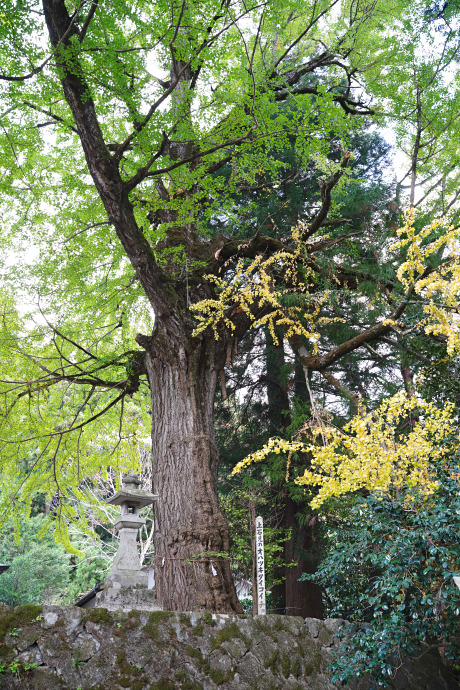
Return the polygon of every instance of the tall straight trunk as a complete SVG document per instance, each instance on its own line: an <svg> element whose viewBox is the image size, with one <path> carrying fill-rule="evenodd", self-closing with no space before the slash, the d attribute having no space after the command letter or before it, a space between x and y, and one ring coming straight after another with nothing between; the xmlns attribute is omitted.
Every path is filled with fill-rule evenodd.
<svg viewBox="0 0 460 690"><path fill-rule="evenodd" d="M229 561L225 556L229 550L228 526L219 508L217 492L218 451L216 445L213 423L213 406L219 366L217 361L222 345L212 337L186 340L184 333L176 346L162 338L154 338L146 356L147 373L151 390L152 420L153 491L160 496L155 506L155 577L157 597L166 610L209 610L223 612L242 612L233 583Z"/></svg>
<svg viewBox="0 0 460 690"><path fill-rule="evenodd" d="M281 435L290 421L288 417L290 410L288 391L280 376L281 368L285 365L284 332L279 328L275 330L278 340L278 345L274 342L268 326L265 330L265 353L266 387L268 409L269 435ZM282 564L275 566L273 575L276 582L271 588L272 613L285 613L286 585L286 567ZM281 489L281 495L285 498L288 491L282 482ZM285 510L283 505L281 521L284 527Z"/></svg>
<svg viewBox="0 0 460 690"><path fill-rule="evenodd" d="M284 518L286 527L292 529L291 537L285 544L284 554L287 563L296 563L295 566L286 568L285 591L285 603L287 615L317 618L322 619L324 615L324 609L322 599L322 591L319 585L310 581L298 581L303 573L315 573L319 559L319 547L317 530L314 524L300 524L296 516L300 506L287 495L284 509ZM305 506L301 507L305 510Z"/></svg>
<svg viewBox="0 0 460 690"><path fill-rule="evenodd" d="M268 328L265 329L265 360L267 384L267 394L270 434L275 435L281 434L290 423L290 419L289 414L290 408L286 382L282 378L282 368L285 364L284 337L284 331L279 327L274 331L278 339L278 344L275 344Z"/></svg>
<svg viewBox="0 0 460 690"><path fill-rule="evenodd" d="M297 562L296 567L287 568L285 585L286 591L285 602L287 615L299 615L303 617L323 618L324 612L321 587L315 583L308 581L298 581L303 572L311 574L315 572L320 558L320 534L317 526L313 520L308 524L300 523L296 514L301 510L306 510L305 504L300 506L289 495L286 500L284 516L286 527L292 529L291 538L285 544L285 556L286 562ZM297 356L295 362L295 372L294 393L296 398L303 403L310 403L310 398L307 387L304 369Z"/></svg>
<svg viewBox="0 0 460 690"><path fill-rule="evenodd" d="M286 531L291 530L291 537L284 543L284 560L286 564L295 563L293 567L277 567L274 578L283 580L272 588L272 599L274 612L288 615L319 618L323 618L322 590L317 584L307 581L298 581L303 572L315 573L317 560L317 537L315 527L301 524L297 518L297 512L307 509L305 505L299 505L290 497L289 488L282 486L283 506L282 521ZM289 398L286 385L282 380L280 370L285 364L284 335L280 328L277 333L279 343L275 345L267 328L265 353L266 359L267 393L270 423L274 434L280 434L291 423ZM309 401L303 368L296 358L295 381L295 394L303 401Z"/></svg>

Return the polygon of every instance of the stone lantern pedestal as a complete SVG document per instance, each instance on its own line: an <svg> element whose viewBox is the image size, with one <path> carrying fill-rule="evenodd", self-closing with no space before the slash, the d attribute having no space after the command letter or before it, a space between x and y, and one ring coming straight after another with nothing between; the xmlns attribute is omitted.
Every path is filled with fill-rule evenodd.
<svg viewBox="0 0 460 690"><path fill-rule="evenodd" d="M121 514L114 525L119 533L120 538L119 547L113 563L111 571L104 581L102 589L95 595L94 606L111 610L118 610L129 611L133 609L148 610L161 610L156 601L154 587L148 585L153 583L147 573L142 571L137 546L138 530L145 524L146 520L140 516L139 512L141 508L151 504L159 497L140 489L141 482L138 475L130 473L124 476L121 489L106 502L112 505L121 505Z"/></svg>

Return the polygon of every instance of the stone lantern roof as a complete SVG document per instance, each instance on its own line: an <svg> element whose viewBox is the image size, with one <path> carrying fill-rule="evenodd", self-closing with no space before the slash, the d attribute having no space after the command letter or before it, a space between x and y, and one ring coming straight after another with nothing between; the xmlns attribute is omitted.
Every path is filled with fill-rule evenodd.
<svg viewBox="0 0 460 690"><path fill-rule="evenodd" d="M158 496L138 488L142 483L138 474L132 473L127 473L122 480L122 488L111 497L106 502L112 505L122 505L125 503L130 503L135 504L140 508L144 507L151 504L158 499Z"/></svg>

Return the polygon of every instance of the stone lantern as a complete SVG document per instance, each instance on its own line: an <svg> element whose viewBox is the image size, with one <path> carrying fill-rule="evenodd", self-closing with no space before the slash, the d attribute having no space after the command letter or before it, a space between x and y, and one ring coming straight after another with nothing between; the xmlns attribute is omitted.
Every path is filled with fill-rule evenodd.
<svg viewBox="0 0 460 690"><path fill-rule="evenodd" d="M137 546L138 531L147 521L140 516L140 509L153 503L159 497L140 489L141 481L138 475L130 473L124 476L121 490L107 500L108 504L121 506L121 515L114 524L119 534L120 540L119 547L112 566L111 575L116 576L121 582L126 580L129 585L133 585L141 572L141 566Z"/></svg>
<svg viewBox="0 0 460 690"><path fill-rule="evenodd" d="M94 605L112 610L123 610L128 611L132 609L157 610L161 608L156 602L154 589L149 587L148 573L142 570L137 547L138 530L145 524L146 520L140 516L140 509L154 503L159 497L140 489L141 483L140 476L131 472L123 476L122 489L106 501L111 505L119 505L121 509L121 515L114 524L119 534L120 540L118 550L114 560L110 574L106 577L101 591L96 594Z"/></svg>

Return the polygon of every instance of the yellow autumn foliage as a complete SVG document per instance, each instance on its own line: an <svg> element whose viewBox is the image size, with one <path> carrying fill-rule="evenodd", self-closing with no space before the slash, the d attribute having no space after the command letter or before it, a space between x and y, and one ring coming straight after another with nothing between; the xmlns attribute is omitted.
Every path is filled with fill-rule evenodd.
<svg viewBox="0 0 460 690"><path fill-rule="evenodd" d="M216 290L216 299L202 300L189 308L195 313L198 323L192 335L197 335L208 328L212 328L217 341L221 327L226 327L233 331L236 327L230 317L237 311L243 311L249 318L253 327L267 326L275 343L279 343L274 328L283 327L286 338L296 335L303 335L311 342L313 354L317 353L320 336L319 327L332 322L343 321L342 318L321 316L321 309L328 302L329 294L327 290L310 295L307 290L308 276L314 281L313 271L304 260L304 249L301 237L304 227L300 224L290 230L294 247L292 251L277 251L267 258L261 254L250 260L241 258L237 261L233 275L229 279L211 274L206 276L207 281L214 283ZM288 295L303 296L301 305L286 305L284 298ZM265 308L268 312L261 316L255 316ZM282 285L277 278L282 275Z"/></svg>
<svg viewBox="0 0 460 690"><path fill-rule="evenodd" d="M396 232L400 238L393 246L393 250L402 249L406 250L406 260L399 266L397 277L407 290L411 289L422 298L424 317L420 322L426 333L445 337L447 341L447 352L451 356L460 351L460 321L459 317L460 297L460 229L448 225L441 234L438 229L446 224L443 219L437 219L418 232L414 226L415 220L415 209L410 209L406 212L404 226ZM431 256L439 265L435 268L428 263ZM436 239L428 240L432 234Z"/></svg>
<svg viewBox="0 0 460 690"><path fill-rule="evenodd" d="M262 460L272 453L284 453L301 452L310 454L310 468L294 481L298 484L318 489L311 503L312 508L317 508L329 498L364 489L385 493L393 491L404 486L416 487L426 495L430 495L438 487L433 470L436 462L441 461L447 451L442 442L449 437L449 449L453 451L460 443L453 419L453 406L450 402L438 409L434 404L414 397L410 398L403 391L383 401L375 411L368 411L363 407L342 430L327 423L308 429L309 438L304 441L295 440L271 439L263 448L248 456L234 467L233 475L255 462ZM409 432L399 433L400 425L412 415L416 420Z"/></svg>
<svg viewBox="0 0 460 690"><path fill-rule="evenodd" d="M405 486L416 487L428 496L438 487L433 468L446 452L443 442L448 436L452 451L460 444L452 419L453 407L449 402L441 409L426 401L401 392L385 400L373 413L362 407L342 431L331 425L329 419L305 425L305 440L272 438L261 448L238 463L233 470L233 475L273 454L285 454L289 468L291 453L309 453L310 467L296 482L318 490L311 504L315 509L329 498L364 489L387 493ZM280 304L281 296L289 292L304 292L307 298L308 268L304 262L307 280L299 281L298 268L303 256L300 229L292 230L295 248L292 253L278 252L266 260L260 255L248 265L241 259L231 282L211 276L220 291L218 300L194 305L199 321L197 333L210 326L218 337L217 327L222 323L234 329L227 316L235 305L250 314L254 325L267 323L275 340L274 325L284 325L287 337L295 333L308 337L314 354L318 351L319 327L327 321L319 317L321 307L327 300L327 293L314 303L316 308L304 311L300 308L287 309ZM460 228L447 227L443 219L437 219L420 230L415 227L415 210L410 208L405 214L404 225L397 232L398 238L391 250L403 250L405 258L397 270L397 277L405 290L407 300L413 297L423 309L418 326L428 334L443 336L446 340L449 357L460 351ZM258 321L251 314L251 305L271 307L269 313ZM286 288L275 288L273 268L283 272ZM383 323L390 323L397 330L401 325L386 318ZM401 434L401 425L406 420L406 431ZM411 429L407 429L407 418L412 418Z"/></svg>

